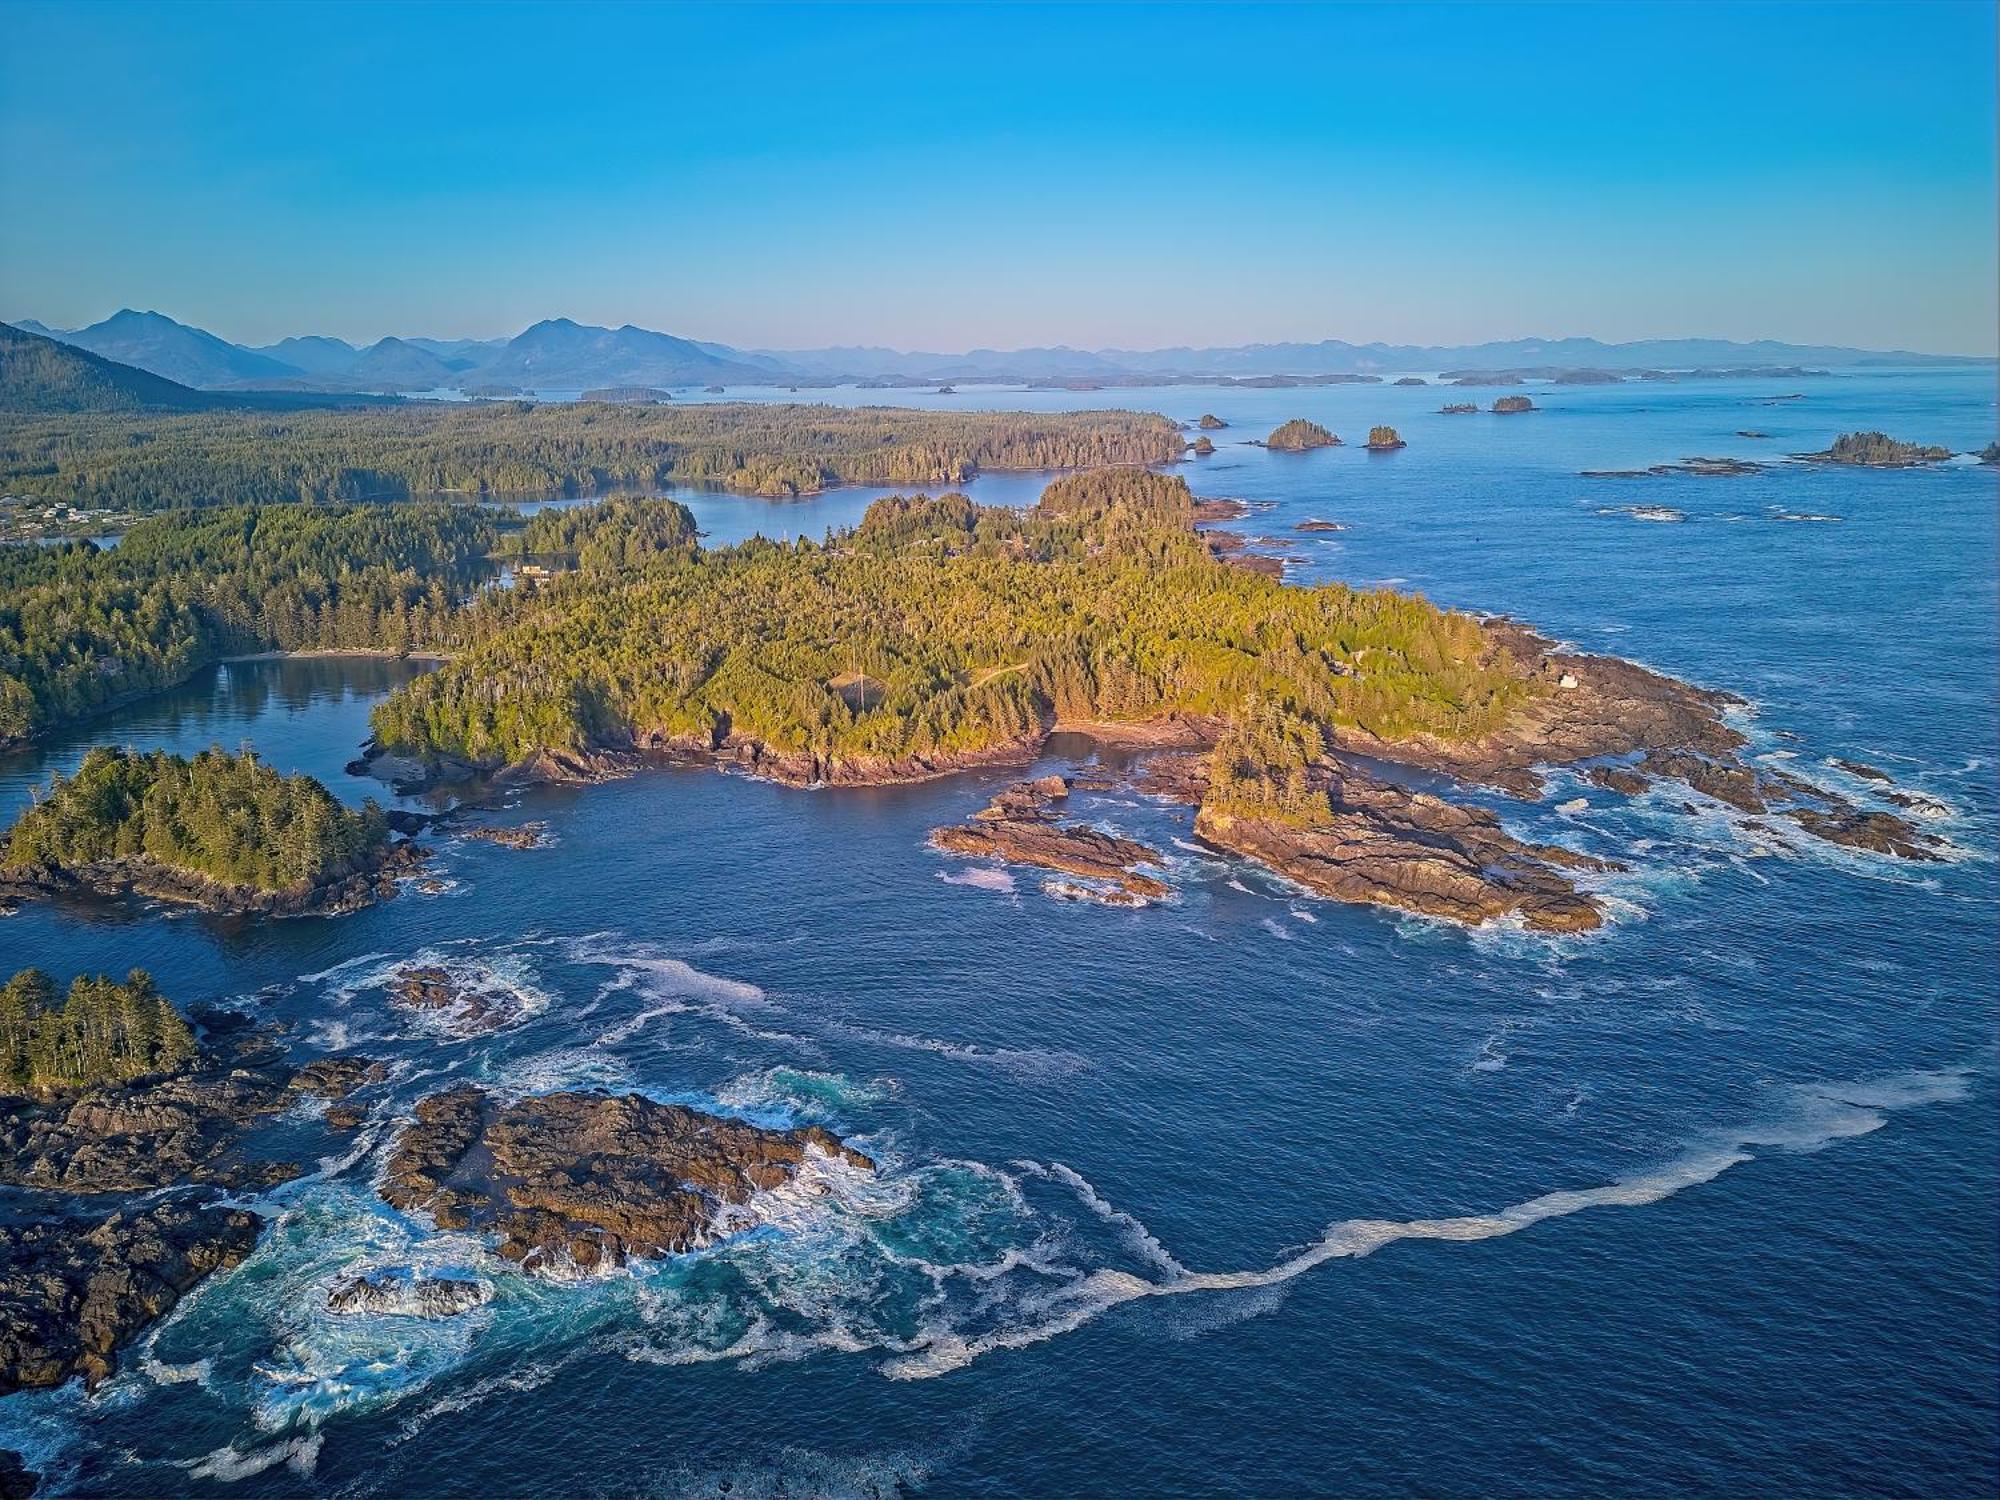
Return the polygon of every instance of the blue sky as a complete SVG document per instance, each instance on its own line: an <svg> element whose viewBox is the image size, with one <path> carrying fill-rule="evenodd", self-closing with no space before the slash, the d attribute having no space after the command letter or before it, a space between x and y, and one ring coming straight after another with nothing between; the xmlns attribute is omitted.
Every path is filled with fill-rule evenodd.
<svg viewBox="0 0 2000 1500"><path fill-rule="evenodd" d="M642 325L749 346L1152 345L1333 337L1440 343L1529 335L1760 337L1990 353L1996 344L1994 7L1986 3L1740 6L1154 7L131 6L0 4L0 314L76 326L125 305L159 309L248 343L300 332L495 336L547 315Z"/></svg>

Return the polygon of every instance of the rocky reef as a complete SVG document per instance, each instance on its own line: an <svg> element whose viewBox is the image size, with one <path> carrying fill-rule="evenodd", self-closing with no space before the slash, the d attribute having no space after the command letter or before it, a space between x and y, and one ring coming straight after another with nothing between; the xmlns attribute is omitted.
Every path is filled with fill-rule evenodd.
<svg viewBox="0 0 2000 1500"><path fill-rule="evenodd" d="M487 1034L519 1021L524 1013L520 998L507 988L484 985L441 965L421 965L400 970L389 982L388 993L393 1004L422 1016L456 1037Z"/></svg>
<svg viewBox="0 0 2000 1500"><path fill-rule="evenodd" d="M1439 409L1440 414L1476 414L1479 409L1476 403L1465 402L1448 403Z"/></svg>
<svg viewBox="0 0 2000 1500"><path fill-rule="evenodd" d="M41 1098L0 1098L0 1185L10 1190L6 1223L0 1223L0 1392L59 1383L77 1374L93 1385L113 1369L117 1348L168 1310L206 1276L240 1261L257 1242L258 1216L220 1201L220 1190L268 1187L299 1175L300 1165L274 1156L250 1135L253 1126L309 1098L329 1100L324 1126L346 1130L362 1118L345 1100L352 1091L377 1078L376 1066L361 1058L332 1056L294 1067L260 1034L226 1013L210 1013L211 1043L194 1064L179 1073ZM74 1212L78 1198L106 1200L93 1215Z"/></svg>
<svg viewBox="0 0 2000 1500"><path fill-rule="evenodd" d="M1050 806L1069 797L1069 783L1059 775L1008 786L966 824L936 829L930 842L942 852L1027 866L1075 877L1091 885L1056 892L1082 897L1115 895L1114 905L1144 904L1167 897L1171 889L1159 879L1138 873L1138 866L1162 866L1162 856L1148 846L1082 825L1056 822Z"/></svg>
<svg viewBox="0 0 2000 1500"><path fill-rule="evenodd" d="M380 1191L398 1209L427 1212L444 1228L482 1230L498 1237L498 1254L526 1269L555 1275L576 1274L696 1248L727 1232L755 1193L786 1187L815 1155L871 1171L874 1163L819 1126L777 1131L632 1094L564 1091L501 1103L477 1086L463 1085L421 1101L399 1136Z"/></svg>

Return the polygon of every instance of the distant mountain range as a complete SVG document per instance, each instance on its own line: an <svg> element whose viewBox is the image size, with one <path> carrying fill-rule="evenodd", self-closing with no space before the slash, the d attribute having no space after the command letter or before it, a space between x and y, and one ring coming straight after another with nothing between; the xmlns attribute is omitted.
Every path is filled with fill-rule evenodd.
<svg viewBox="0 0 2000 1500"><path fill-rule="evenodd" d="M1526 339L1457 346L1354 344L1339 340L1197 348L1079 350L1062 346L950 354L869 347L747 351L625 325L614 330L557 318L537 323L513 338L485 341L387 337L363 348L325 336L297 336L259 349L237 345L159 313L124 310L86 328L59 331L27 319L14 326L200 390L388 393L445 389L486 395L602 387L908 385L941 383L1158 384L1202 379L1359 378L1450 370L1578 369L1624 371L1767 366L1963 366L1992 364L1991 359L1758 341L1691 339L1608 343L1588 338Z"/></svg>
<svg viewBox="0 0 2000 1500"><path fill-rule="evenodd" d="M0 325L0 414L16 415L145 410L283 409L340 404L381 404L383 397L347 393L203 390L32 331L37 325Z"/></svg>

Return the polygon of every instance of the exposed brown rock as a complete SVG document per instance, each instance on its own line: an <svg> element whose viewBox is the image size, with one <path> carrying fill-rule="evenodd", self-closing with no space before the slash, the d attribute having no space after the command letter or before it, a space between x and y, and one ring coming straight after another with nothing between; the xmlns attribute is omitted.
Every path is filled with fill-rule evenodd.
<svg viewBox="0 0 2000 1500"><path fill-rule="evenodd" d="M372 1077L374 1065L353 1057L322 1059L297 1070L258 1055L253 1044L227 1058L209 1057L199 1069L175 1076L84 1091L48 1100L0 1099L0 1184L72 1194L141 1192L186 1183L238 1186L269 1185L297 1175L297 1164L258 1158L242 1149L245 1128L259 1118L285 1110L303 1094L339 1099Z"/></svg>
<svg viewBox="0 0 2000 1500"><path fill-rule="evenodd" d="M943 852L1041 868L1101 883L1132 898L1130 905L1162 899L1172 892L1164 882L1136 872L1135 866L1162 864L1162 856L1150 847L1081 825L1056 823L1047 806L1068 796L1068 784L1059 775L1016 784L1002 791L967 824L937 829L931 834L932 845Z"/></svg>
<svg viewBox="0 0 2000 1500"><path fill-rule="evenodd" d="M1837 844L1916 861L1935 862L1941 860L1937 841L1923 834L1904 818L1883 811L1868 811L1844 804L1826 808L1801 807L1787 810L1786 814L1815 836Z"/></svg>
<svg viewBox="0 0 2000 1500"><path fill-rule="evenodd" d="M689 1250L711 1240L725 1208L790 1181L812 1149L868 1170L874 1163L819 1126L781 1132L634 1095L568 1092L524 1098L500 1109L478 1088L464 1086L423 1101L401 1136L381 1193L398 1208L430 1210L442 1226L488 1229L500 1236L499 1254L530 1269L589 1268Z"/></svg>
<svg viewBox="0 0 2000 1500"><path fill-rule="evenodd" d="M1304 825L1241 814L1204 803L1195 823L1197 836L1219 848L1255 859L1321 895L1345 902L1376 904L1472 924L1516 913L1531 930L1580 932L1601 926L1601 911L1560 869L1617 869L1611 864L1555 846L1529 845L1506 833L1492 812L1455 804L1364 775L1350 765L1315 767L1313 785L1326 793L1332 814Z"/></svg>

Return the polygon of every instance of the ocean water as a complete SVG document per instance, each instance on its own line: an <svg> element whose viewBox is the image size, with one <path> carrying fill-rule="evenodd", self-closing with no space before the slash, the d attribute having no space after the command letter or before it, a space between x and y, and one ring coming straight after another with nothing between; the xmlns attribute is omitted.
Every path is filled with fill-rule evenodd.
<svg viewBox="0 0 2000 1500"><path fill-rule="evenodd" d="M1990 468L1585 480L1577 470L1810 450L1855 427L1970 449L1994 437L1994 377L1983 372L1542 390L1534 415L1441 417L1436 387L1009 394L984 405L1131 405L1228 419L1216 456L1186 466L1197 492L1257 503L1241 529L1287 542L1295 576L1409 587L1745 695L1753 753L1853 792L1833 756L1873 763L1942 805L1952 859L1923 867L1827 848L1661 792L1628 802L1561 776L1541 803L1494 800L1518 831L1632 861L1602 884L1615 920L1588 938L1471 931L1315 900L1193 843L1187 811L1120 792L1078 797L1080 814L1172 852L1172 901L1131 913L1055 900L1034 876L939 857L925 833L980 806L1002 774L890 789L803 793L703 771L517 794L510 818L546 820L550 848L440 842L442 889L341 918L255 925L102 904L34 906L0 922L5 966L152 971L175 998L231 1002L286 1031L296 1051L360 1049L394 1069L353 1149L259 1202L271 1225L255 1256L181 1304L94 1398L72 1388L0 1401L0 1433L70 1493L279 1495L706 1494L1975 1495L2000 1485L1996 891L1996 483ZM481 1243L390 1212L371 1193L390 1119L423 1093L465 1078L510 1091L598 1085L842 1131L882 1162L877 1175L828 1172L823 1196L773 1194L741 1232L702 1253L583 1283L528 1281L497 1269ZM418 666L329 660L238 664L0 764L0 815L92 742L252 744L354 798L381 789L342 775L375 700ZM497 1287L491 1304L449 1322L327 1316L323 1292L344 1269L396 1265L474 1270ZM516 999L512 1025L469 1038L390 1009L382 985L412 962L442 962ZM795 506L691 493L711 536L817 529L857 513L866 491ZM1410 447L1275 455L1244 443L1292 415L1319 419L1353 442L1388 420ZM1021 499L1030 480L977 483L976 498Z"/></svg>

